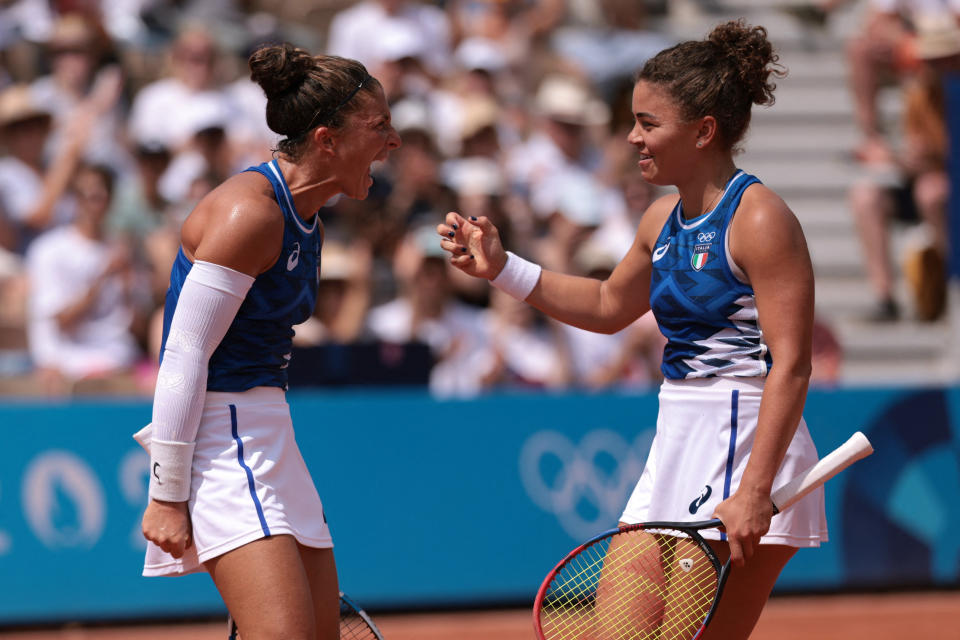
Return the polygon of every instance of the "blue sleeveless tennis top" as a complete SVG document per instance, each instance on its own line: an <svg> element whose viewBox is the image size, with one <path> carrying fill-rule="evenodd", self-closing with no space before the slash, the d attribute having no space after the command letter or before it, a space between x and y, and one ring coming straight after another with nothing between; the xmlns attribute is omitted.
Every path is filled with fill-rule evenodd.
<svg viewBox="0 0 960 640"><path fill-rule="evenodd" d="M684 220L681 200L676 206L663 226L653 251L650 302L661 331L667 339L661 369L665 378L673 380L719 376L732 377L748 377L765 376L773 362L760 327L753 289L734 274L728 254L727 230L745 189L760 180L739 169L729 181L716 208L690 220Z"/></svg>
<svg viewBox="0 0 960 640"><path fill-rule="evenodd" d="M292 349L293 326L307 320L314 310L317 293L321 242L317 215L309 226L297 215L289 189L275 160L247 169L263 174L272 185L284 219L283 243L280 257L270 269L257 276L228 331L209 361L207 387L208 391L242 391L258 386L287 387L287 371ZM181 247L173 265L164 310L162 354L173 315L183 283L192 265Z"/></svg>

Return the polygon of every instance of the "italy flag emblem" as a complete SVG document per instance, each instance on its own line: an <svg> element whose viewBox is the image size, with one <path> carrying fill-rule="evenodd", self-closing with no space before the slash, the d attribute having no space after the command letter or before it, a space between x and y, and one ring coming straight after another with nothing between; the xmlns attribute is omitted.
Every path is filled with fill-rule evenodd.
<svg viewBox="0 0 960 640"><path fill-rule="evenodd" d="M691 265L696 271L700 271L704 266L707 261L709 254L708 252L711 245L709 244L701 244L699 245L695 245L694 252L691 258Z"/></svg>

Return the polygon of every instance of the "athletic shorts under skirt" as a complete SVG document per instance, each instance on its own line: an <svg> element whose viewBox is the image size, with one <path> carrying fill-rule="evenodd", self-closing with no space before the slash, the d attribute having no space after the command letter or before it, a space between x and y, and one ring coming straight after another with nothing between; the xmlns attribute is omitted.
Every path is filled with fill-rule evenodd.
<svg viewBox="0 0 960 640"><path fill-rule="evenodd" d="M321 501L296 443L288 405L283 389L271 387L257 387L243 392L207 392L193 459L190 505L194 544L179 560L148 542L143 576L177 575L203 570L202 563L255 540L272 535L288 534L307 547L328 548L333 546Z"/></svg>
<svg viewBox="0 0 960 640"><path fill-rule="evenodd" d="M754 441L763 386L762 378L715 378L687 380L665 380L660 389L657 428L645 468L624 510L620 521L631 524L650 521L698 521L711 519L716 506L735 492L738 487ZM777 544L798 547L815 547L828 539L822 487L772 518L769 532L761 538L761 544ZM802 418L773 484L777 488L815 463L819 457ZM702 532L707 539L725 539L725 535L715 529Z"/></svg>

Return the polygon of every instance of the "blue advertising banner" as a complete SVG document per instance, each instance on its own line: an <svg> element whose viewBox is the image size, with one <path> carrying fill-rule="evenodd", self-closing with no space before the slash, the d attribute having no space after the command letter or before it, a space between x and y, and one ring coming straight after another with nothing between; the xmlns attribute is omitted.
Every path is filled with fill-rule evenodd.
<svg viewBox="0 0 960 640"><path fill-rule="evenodd" d="M368 391L288 395L300 445L321 495L334 537L342 588L370 608L461 606L530 602L542 577L577 542L614 525L641 471L655 429L657 395L580 395L526 394L489 396L467 401L436 401L424 393ZM0 624L218 614L224 608L208 576L141 578L143 546L139 521L146 499L147 457L129 436L150 419L149 403L100 401L62 404L0 404L0 424L7 452L0 474ZM777 589L793 591L910 586L960 586L960 539L948 533L960 528L960 510L954 508L960 487L960 389L812 391L804 414L821 454L842 443L856 429L866 432L877 452L831 480L826 489L831 541L819 549L800 551L782 575Z"/></svg>

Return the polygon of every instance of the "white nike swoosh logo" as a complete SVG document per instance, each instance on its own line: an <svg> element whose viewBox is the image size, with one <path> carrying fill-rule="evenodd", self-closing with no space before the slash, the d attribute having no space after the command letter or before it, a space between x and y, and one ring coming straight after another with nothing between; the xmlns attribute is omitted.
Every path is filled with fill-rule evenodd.
<svg viewBox="0 0 960 640"><path fill-rule="evenodd" d="M652 262L655 262L661 259L665 255L669 248L671 243L669 242L662 246L655 249L652 255Z"/></svg>

